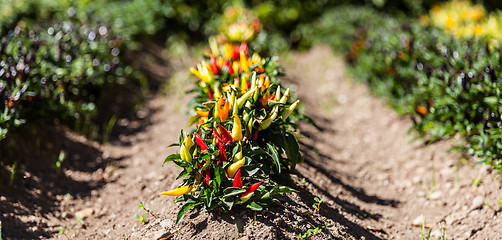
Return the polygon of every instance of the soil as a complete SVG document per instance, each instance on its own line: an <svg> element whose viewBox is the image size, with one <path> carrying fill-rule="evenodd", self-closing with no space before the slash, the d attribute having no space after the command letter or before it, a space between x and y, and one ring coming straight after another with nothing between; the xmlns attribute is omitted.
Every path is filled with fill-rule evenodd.
<svg viewBox="0 0 502 240"><path fill-rule="evenodd" d="M283 183L300 191L278 196L275 203L264 211L255 213L249 210L236 209L229 213L189 213L181 224L175 224L176 214L180 207L171 197L161 196L157 193L177 186L176 177L180 169L169 163L162 166L163 159L177 149L165 147L177 141L181 128L189 129L186 103L191 98L183 93L190 88L191 81L185 70L194 62L183 58L174 63L166 92L149 101L136 120L120 119L118 124L136 127L137 131L120 134L108 146L90 141L66 128L58 126L40 132L49 139L62 139L59 143L43 149L55 153L64 148L67 154L60 175L48 170L19 169L11 187L7 183L9 168L3 165L1 175L3 181L0 187L1 232L4 239L32 239L41 238L64 239L294 239L301 235L311 234L313 239L420 239L423 225L426 233L431 229L431 239L439 239L444 226L447 239L495 239L502 235L502 220L500 204L502 185L498 175L485 165L476 165L449 149L461 140L457 138L426 145L408 132L413 122L405 116L400 116L386 106L384 100L370 96L367 87L356 83L346 74L343 59L334 56L329 47L317 47L307 52L288 54L281 59L287 75L284 80L302 100L305 113L319 125L320 130L308 124L300 124L299 131L308 138L301 139L301 149L305 159ZM313 207L316 197L323 200L317 210ZM147 222L140 222L136 216L145 214ZM141 201L150 213L138 208Z"/></svg>

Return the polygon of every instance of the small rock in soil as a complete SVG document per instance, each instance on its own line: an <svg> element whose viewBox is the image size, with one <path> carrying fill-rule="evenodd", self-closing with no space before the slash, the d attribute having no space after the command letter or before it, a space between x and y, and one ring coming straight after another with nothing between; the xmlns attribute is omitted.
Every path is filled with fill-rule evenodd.
<svg viewBox="0 0 502 240"><path fill-rule="evenodd" d="M432 200L436 200L440 198L441 197L441 193L440 191L436 191L434 192L429 195L429 199Z"/></svg>
<svg viewBox="0 0 502 240"><path fill-rule="evenodd" d="M412 225L416 227L421 227L424 222L425 219L423 215L421 215L419 216L412 221Z"/></svg>
<svg viewBox="0 0 502 240"><path fill-rule="evenodd" d="M473 200L472 202L471 209L477 209L482 208L484 202L484 198L481 196L476 196Z"/></svg>
<svg viewBox="0 0 502 240"><path fill-rule="evenodd" d="M174 222L171 220L167 219L165 220L164 220L160 222L160 226L165 229L167 229L173 226Z"/></svg>
<svg viewBox="0 0 502 240"><path fill-rule="evenodd" d="M94 213L94 209L90 208L85 208L81 210L76 212L75 215L78 218L82 218L80 219L86 218L90 216Z"/></svg>

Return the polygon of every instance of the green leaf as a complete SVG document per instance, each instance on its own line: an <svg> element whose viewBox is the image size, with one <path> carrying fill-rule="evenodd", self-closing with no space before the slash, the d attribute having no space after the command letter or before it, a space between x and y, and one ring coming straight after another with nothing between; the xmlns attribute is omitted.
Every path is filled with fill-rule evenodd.
<svg viewBox="0 0 502 240"><path fill-rule="evenodd" d="M278 174L282 173L281 172L281 167L280 165L278 153L274 146L270 145L272 144L267 143L267 146L269 150L270 151L269 156L273 159L278 171Z"/></svg>
<svg viewBox="0 0 502 240"><path fill-rule="evenodd" d="M260 211L264 208L263 207L259 205L253 201L253 202L250 203L245 207L248 208L254 211Z"/></svg>
<svg viewBox="0 0 502 240"><path fill-rule="evenodd" d="M227 199L223 197L221 198L220 199L221 203L225 205L229 210L231 210L234 204L234 200L228 200L227 202Z"/></svg>
<svg viewBox="0 0 502 240"><path fill-rule="evenodd" d="M486 97L484 98L484 102L488 104L493 105L497 104L498 100L498 98L494 96L489 96L491 97Z"/></svg>
<svg viewBox="0 0 502 240"><path fill-rule="evenodd" d="M179 224L183 219L187 212L192 208L198 205L201 205L202 203L203 202L200 202L196 203L187 203L184 205L182 207L179 211L177 215L177 219L176 224Z"/></svg>
<svg viewBox="0 0 502 240"><path fill-rule="evenodd" d="M243 193L247 190L244 189L232 187L228 187L230 188L226 188L223 192L224 195L223 198L228 198L232 196L238 195Z"/></svg>
<svg viewBox="0 0 502 240"><path fill-rule="evenodd" d="M301 155L299 151L299 146L297 141L295 137L290 133L285 133L283 136L285 148L286 153L288 158L291 162L290 163L290 169L294 169L297 163L299 163L303 161L303 157Z"/></svg>
<svg viewBox="0 0 502 240"><path fill-rule="evenodd" d="M223 168L220 166L216 166L214 169L214 180L215 180L217 185L217 189L219 189L221 185L222 180L222 176L226 176L225 175Z"/></svg>
<svg viewBox="0 0 502 240"><path fill-rule="evenodd" d="M288 193L295 192L299 192L299 191L289 187L280 185L276 185L278 186L274 186L274 188L270 191L271 195L277 194Z"/></svg>
<svg viewBox="0 0 502 240"><path fill-rule="evenodd" d="M166 148L172 147L175 146L181 146L181 145L178 141L177 143L173 143L167 146Z"/></svg>
<svg viewBox="0 0 502 240"><path fill-rule="evenodd" d="M254 165L249 165L241 167L242 170L246 172L247 176L253 176L264 166L261 164L252 164Z"/></svg>
<svg viewBox="0 0 502 240"><path fill-rule="evenodd" d="M167 162L176 160L180 160L181 158L180 154L172 154L167 157L166 158L164 161L162 166Z"/></svg>

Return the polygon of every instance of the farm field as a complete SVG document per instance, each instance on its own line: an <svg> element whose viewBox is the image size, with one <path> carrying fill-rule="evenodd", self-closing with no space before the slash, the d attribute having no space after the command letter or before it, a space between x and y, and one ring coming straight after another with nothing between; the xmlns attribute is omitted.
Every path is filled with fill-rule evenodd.
<svg viewBox="0 0 502 240"><path fill-rule="evenodd" d="M319 47L304 53L293 53L282 58L288 74L287 83L297 87L299 97L305 101L306 114L310 115L324 130L319 131L307 124L300 126L301 132L310 138L300 141L305 160L291 176L289 186L302 191L277 197L277 203L265 211L256 213L256 219L252 210L233 211L231 215L223 213L191 213L179 225L175 224L178 206L171 198L157 195L168 186L173 186L174 175L181 170L171 165L159 166L164 156L173 150L165 148L165 143L175 141L178 134L176 129L184 127L188 119L184 107L178 108L178 103L188 99L180 90L172 91L152 99L145 107L148 117L142 120L149 123L142 132L125 136L120 142L105 146L73 136L68 130L63 130L70 139L98 152L106 164L89 171L66 169L64 178L58 183L61 192L72 190L74 181L81 184L80 194L70 198L65 195L48 192L44 202L21 198L18 191L8 192L2 196L13 204L6 205L2 200L2 210L15 209L16 215L3 217L3 236L7 238L34 238L40 236L58 239L122 238L139 239L275 239L279 238L292 239L310 229L321 229L312 239L419 239L421 235L422 215L426 225L433 227L431 237L440 239L440 226L446 227L446 237L453 239L493 239L501 234L496 227L502 221L497 206L501 185L496 174L486 167L459 162L460 154L448 152L451 145L448 141L425 145L419 140L411 141L412 137L406 131L412 123L409 119L397 115L379 99L369 96L367 88L363 85L353 83L344 71L343 60L333 56L328 47ZM138 207L141 201L156 217L147 215L148 223L139 222L133 215L143 213ZM171 86L175 89L188 87L187 74L182 74ZM41 190L36 187L24 190L22 196L37 196ZM74 215L84 209L93 213L79 221ZM313 207L315 197L323 199L317 212ZM91 164L94 156L79 160L86 164ZM471 180L481 178L481 183L475 186ZM40 209L37 214L27 209ZM57 233L64 225L64 234Z"/></svg>
<svg viewBox="0 0 502 240"><path fill-rule="evenodd" d="M502 5L493 0L481 3L462 0L442 1L321 1L221 1L151 0L104 1L64 0L52 1L10 1L0 2L0 239L427 239L496 239L502 236L502 184L500 177L502 166L502 57Z"/></svg>

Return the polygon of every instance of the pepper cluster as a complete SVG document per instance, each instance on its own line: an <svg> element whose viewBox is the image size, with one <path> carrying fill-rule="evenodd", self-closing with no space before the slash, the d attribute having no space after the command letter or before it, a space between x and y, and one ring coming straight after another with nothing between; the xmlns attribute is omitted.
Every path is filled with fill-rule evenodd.
<svg viewBox="0 0 502 240"><path fill-rule="evenodd" d="M186 202L178 214L178 223L183 217L193 206L208 212L215 209L231 210L235 205L241 205L254 210L260 210L266 205L272 202L270 195L295 191L291 188L279 185L274 181L282 172L292 170L302 159L294 130L296 120L302 118L296 109L300 100L293 101L290 96L290 90L281 87L279 77L281 73L278 67L277 57L263 57L249 48L247 43L229 43L222 37L210 39L210 52L205 59L189 70L198 78L198 85L193 91L197 93L191 104L195 113L190 122L196 125L196 130L190 134L182 132L179 143L173 144L180 147L179 153L168 156L164 162L171 161L183 169L178 178L184 178L179 188L161 193L170 196L181 196L176 200Z"/></svg>

